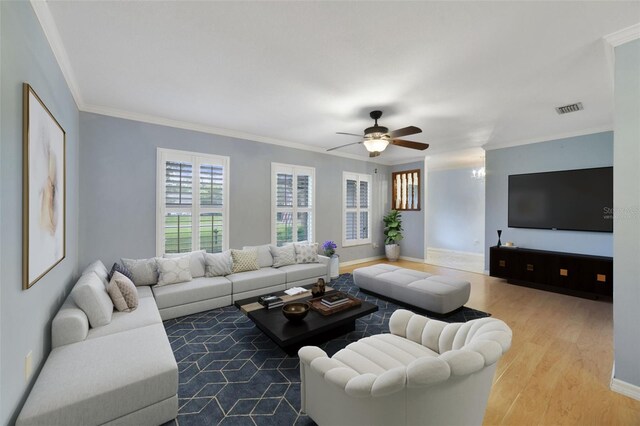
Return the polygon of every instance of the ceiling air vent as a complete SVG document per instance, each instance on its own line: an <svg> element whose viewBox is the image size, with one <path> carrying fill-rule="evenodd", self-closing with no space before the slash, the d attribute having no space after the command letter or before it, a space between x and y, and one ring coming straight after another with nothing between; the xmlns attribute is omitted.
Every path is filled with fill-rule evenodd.
<svg viewBox="0 0 640 426"><path fill-rule="evenodd" d="M572 104L558 107L555 108L555 109L557 113L561 115L564 114L578 111L583 110L583 106L581 102L580 102Z"/></svg>

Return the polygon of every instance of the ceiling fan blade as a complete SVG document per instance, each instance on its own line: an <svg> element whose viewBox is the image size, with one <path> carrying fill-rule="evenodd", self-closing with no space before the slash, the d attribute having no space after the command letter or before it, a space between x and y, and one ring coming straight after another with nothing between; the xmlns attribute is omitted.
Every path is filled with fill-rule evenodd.
<svg viewBox="0 0 640 426"><path fill-rule="evenodd" d="M394 145L412 149L421 150L426 150L429 146L429 144L421 143L412 141L397 139L395 139L390 141L391 144Z"/></svg>
<svg viewBox="0 0 640 426"><path fill-rule="evenodd" d="M375 157L380 156L381 153L379 152L370 152L369 155L370 159L371 158Z"/></svg>
<svg viewBox="0 0 640 426"><path fill-rule="evenodd" d="M405 136L421 133L422 131L421 129L414 126L410 126L404 128L398 129L390 132L389 135L390 138L393 138Z"/></svg>
<svg viewBox="0 0 640 426"><path fill-rule="evenodd" d="M358 144L362 144L364 142L362 141L358 141L360 142L355 142L339 146L328 149L327 148L327 152L342 148L349 146Z"/></svg>
<svg viewBox="0 0 640 426"><path fill-rule="evenodd" d="M348 135L360 137L365 137L362 135L355 134L351 133L341 132L336 132L336 134L343 135Z"/></svg>

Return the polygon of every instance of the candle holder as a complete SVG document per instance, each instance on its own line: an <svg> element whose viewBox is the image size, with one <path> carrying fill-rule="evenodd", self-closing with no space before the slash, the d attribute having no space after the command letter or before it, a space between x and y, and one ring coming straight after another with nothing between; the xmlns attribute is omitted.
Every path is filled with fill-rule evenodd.
<svg viewBox="0 0 640 426"><path fill-rule="evenodd" d="M497 230L498 238L497 247L501 247L502 243L501 242L501 238L502 230Z"/></svg>

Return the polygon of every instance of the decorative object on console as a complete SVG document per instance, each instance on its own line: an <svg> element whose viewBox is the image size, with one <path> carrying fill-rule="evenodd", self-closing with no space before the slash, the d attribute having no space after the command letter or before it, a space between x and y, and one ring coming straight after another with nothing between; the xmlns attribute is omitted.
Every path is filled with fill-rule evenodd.
<svg viewBox="0 0 640 426"><path fill-rule="evenodd" d="M420 175L420 169L411 170L392 173L392 201L394 210L409 211L420 211L420 184L421 180Z"/></svg>
<svg viewBox="0 0 640 426"><path fill-rule="evenodd" d="M66 133L29 84L23 83L23 244L23 289L28 289L64 259L66 255L66 160L65 156L66 142Z"/></svg>
<svg viewBox="0 0 640 426"><path fill-rule="evenodd" d="M306 302L292 302L284 305L282 308L283 315L291 322L299 322L303 320L307 315L310 309L310 305Z"/></svg>
<svg viewBox="0 0 640 426"><path fill-rule="evenodd" d="M316 297L324 295L325 291L325 283L324 279L320 278L319 278L316 284L312 287L311 292L313 297Z"/></svg>
<svg viewBox="0 0 640 426"><path fill-rule="evenodd" d="M338 134L362 137L362 141L347 144L331 148L326 151L330 151L357 144L363 144L369 153L369 157L377 157L390 144L402 147L419 150L424 150L428 148L429 144L422 143L404 140L395 138L421 133L422 130L414 126L407 127L396 130L390 132L388 128L383 126L379 126L377 121L382 115L382 111L376 110L370 112L370 117L375 121L375 125L364 130L364 135L360 135L351 133L337 132Z"/></svg>
<svg viewBox="0 0 640 426"><path fill-rule="evenodd" d="M501 242L501 238L502 230L497 230L498 237L498 241L496 245L498 247L500 247L502 245Z"/></svg>
<svg viewBox="0 0 640 426"><path fill-rule="evenodd" d="M385 225L384 231L385 239L385 252L386 256L389 261L397 261L400 254L400 245L397 243L403 239L402 230L402 221L401 214L396 210L392 210L382 218Z"/></svg>

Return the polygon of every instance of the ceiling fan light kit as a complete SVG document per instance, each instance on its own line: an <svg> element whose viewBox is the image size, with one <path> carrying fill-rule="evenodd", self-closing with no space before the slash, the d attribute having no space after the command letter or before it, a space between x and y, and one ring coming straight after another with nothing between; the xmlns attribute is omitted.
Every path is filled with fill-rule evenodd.
<svg viewBox="0 0 640 426"><path fill-rule="evenodd" d="M390 132L388 128L377 124L382 115L382 111L376 110L371 112L370 116L374 121L374 126L369 127L364 130L364 135L359 135L351 133L337 132L338 134L362 137L362 141L352 143L331 148L326 151L330 151L348 146L359 144L363 144L369 153L369 157L378 157L387 147L390 144L411 149L422 150L428 149L429 145L424 143L402 140L393 138L420 133L423 131L419 128L414 126L407 127Z"/></svg>

